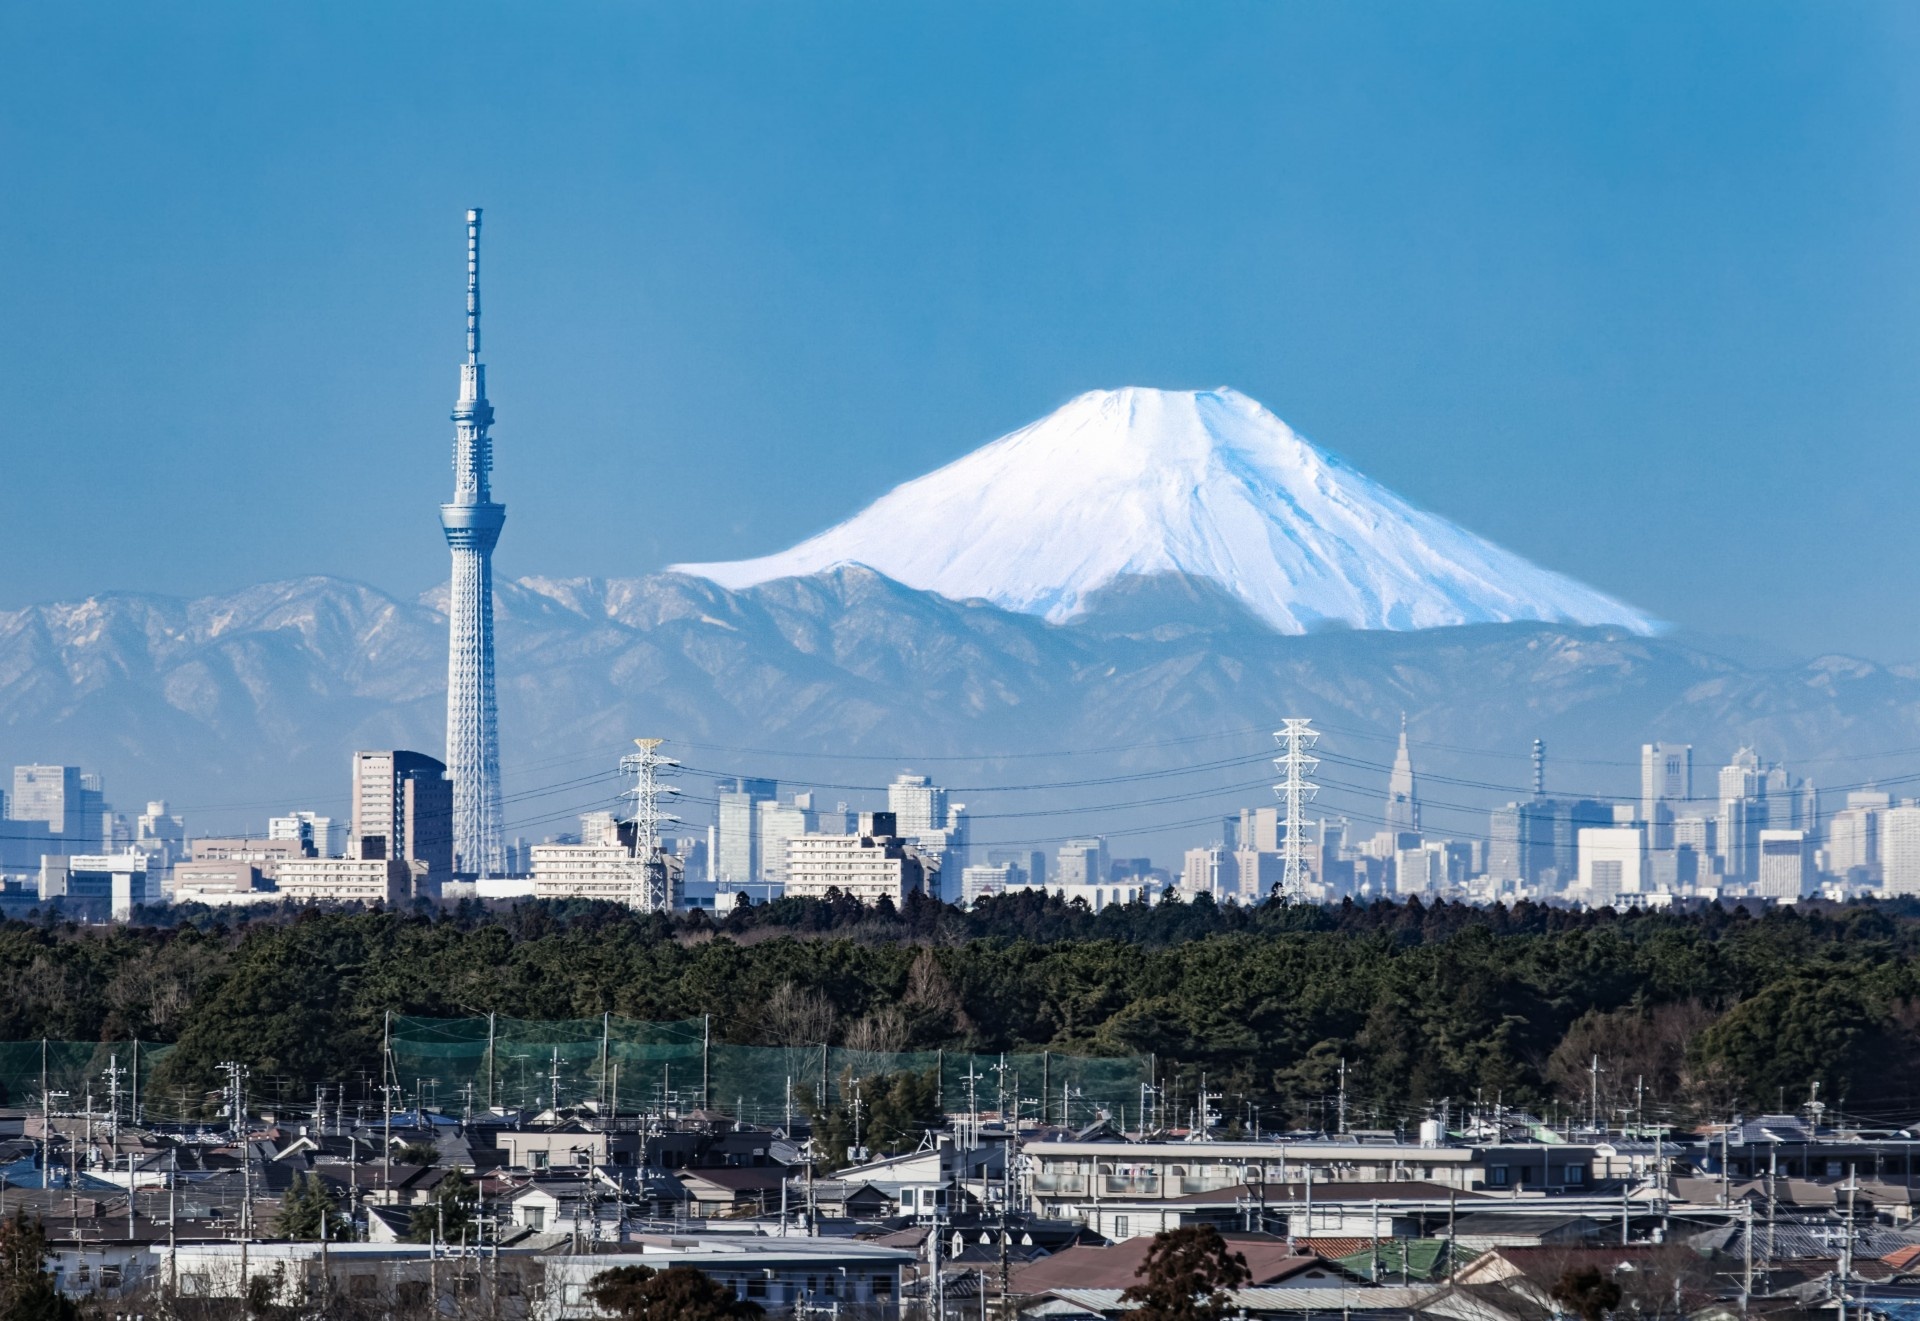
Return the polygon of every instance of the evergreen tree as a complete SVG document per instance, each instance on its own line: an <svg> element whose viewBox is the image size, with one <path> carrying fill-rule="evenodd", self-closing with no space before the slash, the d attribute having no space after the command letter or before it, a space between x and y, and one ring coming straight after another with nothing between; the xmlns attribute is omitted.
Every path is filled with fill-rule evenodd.
<svg viewBox="0 0 1920 1321"><path fill-rule="evenodd" d="M428 1201L413 1210L409 1219L407 1238L413 1242L460 1242L463 1233L473 1222L478 1199L478 1189L462 1172L452 1171L434 1190Z"/></svg>
<svg viewBox="0 0 1920 1321"><path fill-rule="evenodd" d="M320 1240L323 1236L336 1242L353 1238L350 1220L340 1214L332 1194L318 1175L309 1172L297 1175L285 1195L273 1226L275 1238L295 1240Z"/></svg>
<svg viewBox="0 0 1920 1321"><path fill-rule="evenodd" d="M74 1321L78 1314L77 1307L57 1290L53 1278L43 1270L48 1250L44 1232L38 1220L31 1220L22 1209L11 1221L0 1221L0 1317L8 1321Z"/></svg>

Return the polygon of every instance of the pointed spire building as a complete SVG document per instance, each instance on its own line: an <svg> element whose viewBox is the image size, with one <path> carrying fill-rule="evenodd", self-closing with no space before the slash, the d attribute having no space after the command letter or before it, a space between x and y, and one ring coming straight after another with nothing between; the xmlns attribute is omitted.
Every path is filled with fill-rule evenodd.
<svg viewBox="0 0 1920 1321"><path fill-rule="evenodd" d="M1397 832L1418 832L1420 828L1420 810L1414 773L1411 763L1407 740L1406 717L1403 712L1398 746L1390 778L1385 820L1387 830Z"/></svg>
<svg viewBox="0 0 1920 1321"><path fill-rule="evenodd" d="M456 874L489 876L503 873L502 815L495 687L491 555L505 521L505 508L490 497L492 407L486 399L484 366L480 363L479 241L482 212L475 208L467 212L467 342L459 397L451 417L455 424L454 500L441 506L441 520L452 558L449 616L449 674L446 766L453 790L453 867Z"/></svg>

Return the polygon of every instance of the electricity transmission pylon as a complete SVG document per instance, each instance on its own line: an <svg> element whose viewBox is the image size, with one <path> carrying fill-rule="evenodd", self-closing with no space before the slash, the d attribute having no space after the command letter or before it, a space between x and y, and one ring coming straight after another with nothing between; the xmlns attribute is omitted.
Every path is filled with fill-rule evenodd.
<svg viewBox="0 0 1920 1321"><path fill-rule="evenodd" d="M622 757L620 770L635 777L634 787L626 792L633 800L633 810L628 822L632 830L631 853L628 866L631 879L628 903L643 912L670 912L672 900L666 863L660 847L660 828L681 819L660 809L661 797L678 793L675 787L661 783L662 776L681 764L657 752L664 740L657 738L634 739L639 751Z"/></svg>
<svg viewBox="0 0 1920 1321"><path fill-rule="evenodd" d="M1310 719L1286 718L1275 737L1283 749L1282 755L1274 759L1274 765L1284 778L1273 787L1285 805L1281 850L1283 867L1280 891L1285 900L1296 901L1305 898L1307 836L1304 809L1315 797L1318 787L1307 778L1319 766L1319 760L1309 754L1317 742L1318 734L1310 728Z"/></svg>

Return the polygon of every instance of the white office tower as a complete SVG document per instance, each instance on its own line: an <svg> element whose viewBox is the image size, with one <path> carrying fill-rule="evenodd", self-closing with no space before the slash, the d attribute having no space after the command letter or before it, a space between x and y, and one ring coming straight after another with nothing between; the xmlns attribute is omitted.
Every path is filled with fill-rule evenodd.
<svg viewBox="0 0 1920 1321"><path fill-rule="evenodd" d="M497 876L505 870L495 687L491 555L506 517L504 506L493 501L490 492L492 410L485 393L485 370L480 361L479 247L481 211L468 211L467 351L455 410L454 499L441 507L441 520L453 561L449 607L449 675L446 767L453 786L453 869L459 875Z"/></svg>
<svg viewBox="0 0 1920 1321"><path fill-rule="evenodd" d="M298 841L311 846L311 856L337 857L345 854L346 826L329 817L306 811L295 811L283 816L269 818L267 836L270 841Z"/></svg>
<svg viewBox="0 0 1920 1321"><path fill-rule="evenodd" d="M949 803L947 790L921 775L901 774L888 787L888 809L895 818L898 837L912 844L938 877L928 879L928 890L937 897L957 900L967 858L965 804Z"/></svg>
<svg viewBox="0 0 1920 1321"><path fill-rule="evenodd" d="M1883 817L1891 805L1890 796L1882 792L1854 791L1847 795L1846 806L1831 817L1826 826L1825 837L1826 870L1840 879L1854 883L1875 884L1880 880L1881 864L1880 833Z"/></svg>
<svg viewBox="0 0 1920 1321"><path fill-rule="evenodd" d="M1814 877L1808 840L1804 830L1763 830L1758 837L1759 857L1756 893L1761 896L1786 900L1797 900L1811 892Z"/></svg>
<svg viewBox="0 0 1920 1321"><path fill-rule="evenodd" d="M1651 848L1672 849L1672 822L1691 797L1692 745L1657 743L1643 744L1641 752L1641 792L1640 819L1649 826Z"/></svg>
<svg viewBox="0 0 1920 1321"><path fill-rule="evenodd" d="M1880 845L1883 893L1889 896L1920 895L1920 807L1908 800L1882 813L1880 827Z"/></svg>
<svg viewBox="0 0 1920 1321"><path fill-rule="evenodd" d="M1579 884L1590 907L1596 908L1614 905L1622 896L1645 893L1647 889L1647 853L1644 830L1638 826L1617 826L1609 828L1583 828L1578 831L1578 868Z"/></svg>

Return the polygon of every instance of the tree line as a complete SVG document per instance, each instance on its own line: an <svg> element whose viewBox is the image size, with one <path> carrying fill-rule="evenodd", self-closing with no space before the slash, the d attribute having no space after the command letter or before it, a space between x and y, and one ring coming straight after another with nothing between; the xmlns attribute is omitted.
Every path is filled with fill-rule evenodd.
<svg viewBox="0 0 1920 1321"><path fill-rule="evenodd" d="M1595 1100L1615 1116L1698 1118L1796 1107L1817 1082L1822 1100L1878 1124L1920 1121L1920 906L1904 903L1654 913L1412 904L1216 906L1207 901L1088 910L1045 894L1002 895L965 912L929 901L868 909L850 901L784 900L727 915L638 915L613 904L524 902L503 913L472 904L449 910L158 911L133 924L85 928L49 918L0 924L0 1038L174 1042L153 1087L194 1097L218 1087L217 1063L238 1058L300 1102L314 1087L377 1073L383 1015L686 1018L710 1013L715 1040L772 1046L826 1040L855 1049L1151 1053L1170 1097L1192 1096L1203 1072L1228 1124L1330 1124L1344 1060L1348 1119L1353 1126L1406 1127L1445 1103L1584 1112ZM896 1109L916 1113L922 1098L901 1093Z"/></svg>

